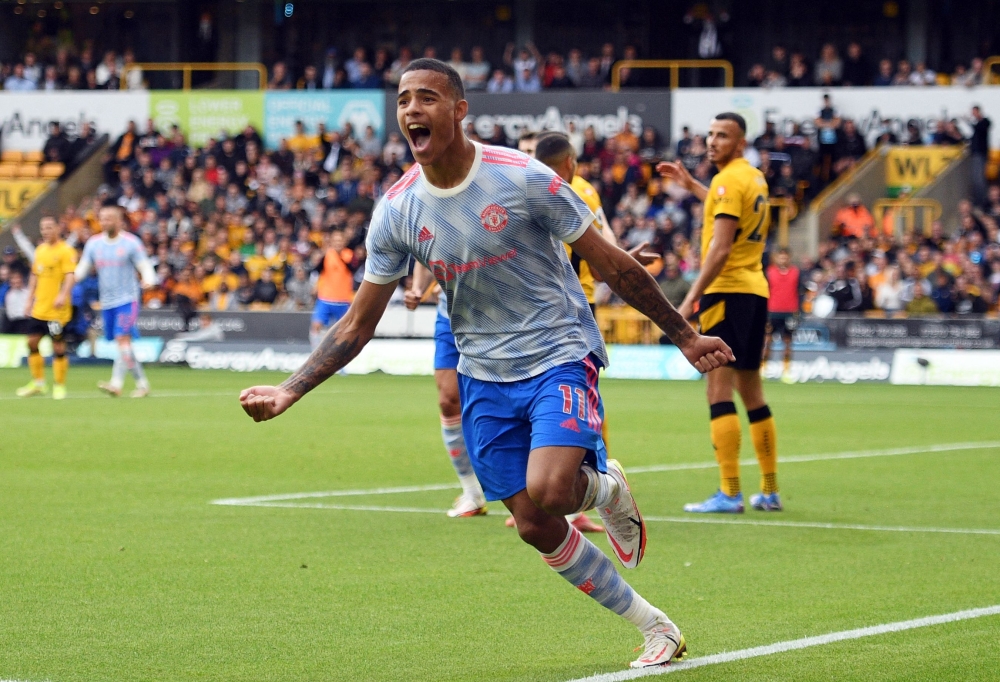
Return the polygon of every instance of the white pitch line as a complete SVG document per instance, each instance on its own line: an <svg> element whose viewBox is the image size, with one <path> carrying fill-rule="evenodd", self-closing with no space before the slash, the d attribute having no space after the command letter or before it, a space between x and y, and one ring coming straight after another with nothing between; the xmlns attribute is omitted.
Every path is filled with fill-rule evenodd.
<svg viewBox="0 0 1000 682"><path fill-rule="evenodd" d="M985 442L970 442L896 448L879 450L855 451L786 456L779 456L779 464L799 463L821 461L884 457L941 452L1000 448L1000 441L989 441ZM632 467L626 468L626 473L631 474L647 473L699 469L713 469L717 467L715 460L693 463L668 464ZM740 465L757 465L757 459L742 459Z"/></svg>
<svg viewBox="0 0 1000 682"><path fill-rule="evenodd" d="M1000 529L974 529L927 527L905 527L815 522L777 521L760 521L729 518L699 516L686 517L669 517L647 516L643 518L648 522L686 523L721 525L738 525L862 531L883 532L964 534L981 535L1000 535ZM213 504L256 507L316 509L348 511L444 514L448 510L417 507L383 506L377 505L355 505L295 502L278 500L266 501L258 500L252 502L248 500L216 500ZM506 517L510 514L504 510L494 516ZM460 486L449 486L455 488Z"/></svg>
<svg viewBox="0 0 1000 682"><path fill-rule="evenodd" d="M771 526L779 527L804 528L890 532L1000 535L1000 529L972 529L933 527L913 527L870 525L831 523L825 522L769 521L696 515L688 517L671 516L669 517L645 516L643 520L654 522L683 523L692 523L726 525Z"/></svg>
<svg viewBox="0 0 1000 682"><path fill-rule="evenodd" d="M454 483L420 485L366 489L357 489L316 492L293 493L241 498L232 498L213 500L210 504L228 506L250 506L264 502L273 502L314 498L378 495L432 491L460 488L460 484Z"/></svg>
<svg viewBox="0 0 1000 682"><path fill-rule="evenodd" d="M621 682L651 676L663 675L711 665L726 663L845 641L967 620L1000 614L1000 605L966 610L947 614L837 632L776 643L769 645L722 653L690 659L663 667L632 670L594 675L589 677L576 679L569 682Z"/></svg>
<svg viewBox="0 0 1000 682"><path fill-rule="evenodd" d="M1000 448L1000 441L988 441L916 446L883 450L855 451L782 457L779 460L781 464L820 461L865 458L954 451ZM213 500L210 504L229 506L246 506L261 502L283 501L301 499L330 497L376 495L455 489L461 486L455 483L437 484L314 492L280 494L252 497ZM656 465L626 468L626 474L636 474L695 469L715 468L717 464L713 461L707 462ZM756 460L743 460L741 464L756 464Z"/></svg>

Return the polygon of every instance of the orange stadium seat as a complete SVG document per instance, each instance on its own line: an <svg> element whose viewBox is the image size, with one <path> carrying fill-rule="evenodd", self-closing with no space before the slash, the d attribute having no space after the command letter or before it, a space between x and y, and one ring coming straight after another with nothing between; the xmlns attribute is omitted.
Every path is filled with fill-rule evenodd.
<svg viewBox="0 0 1000 682"><path fill-rule="evenodd" d="M0 163L0 178L7 179L11 179L18 176L19 164L7 163Z"/></svg>
<svg viewBox="0 0 1000 682"><path fill-rule="evenodd" d="M33 163L38 164L42 163L45 159L44 155L42 151L31 151L27 152L24 152L22 159L24 163Z"/></svg>
<svg viewBox="0 0 1000 682"><path fill-rule="evenodd" d="M22 178L38 178L40 173L40 168L38 164L34 163L24 163L19 166L18 171L18 176Z"/></svg>
<svg viewBox="0 0 1000 682"><path fill-rule="evenodd" d="M62 176L65 171L65 164L58 162L49 162L41 165L40 170L40 177L48 179L57 179Z"/></svg>
<svg viewBox="0 0 1000 682"><path fill-rule="evenodd" d="M21 151L13 150L8 151L3 151L0 155L0 162L17 164L21 163L23 159L23 155Z"/></svg>

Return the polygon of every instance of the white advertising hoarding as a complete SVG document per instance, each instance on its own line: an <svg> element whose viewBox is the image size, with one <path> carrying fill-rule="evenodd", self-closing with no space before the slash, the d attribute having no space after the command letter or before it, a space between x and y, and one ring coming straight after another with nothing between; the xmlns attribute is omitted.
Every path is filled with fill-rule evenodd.
<svg viewBox="0 0 1000 682"><path fill-rule="evenodd" d="M789 134L794 123L802 124L803 133L810 134L815 130L814 121L823 105L822 96L829 93L834 109L843 117L852 119L869 142L874 140L884 119L892 120L892 128L898 136L910 119L920 122L921 130L933 132L939 119L958 119L963 132L967 137L971 132L967 120L973 105L981 106L985 116L993 118L995 122L991 129L991 147L1000 146L1000 87L981 86L974 88L951 86L944 87L797 88L681 88L672 92L671 139L676 142L680 137L682 127L687 126L696 134L704 134L712 118L720 112L733 111L746 117L750 141L763 132L766 120L774 121L782 134Z"/></svg>
<svg viewBox="0 0 1000 682"><path fill-rule="evenodd" d="M55 119L61 123L64 131L72 138L84 122L90 122L98 134L109 133L113 140L125 130L129 121L135 121L140 130L144 129L149 113L149 94L145 92L81 92L63 91L59 92L0 92L0 124L3 128L0 143L5 150L37 151L41 150L48 136L48 124Z"/></svg>
<svg viewBox="0 0 1000 682"><path fill-rule="evenodd" d="M891 384L970 386L1000 386L1000 350L947 350L901 349L895 351L890 379Z"/></svg>

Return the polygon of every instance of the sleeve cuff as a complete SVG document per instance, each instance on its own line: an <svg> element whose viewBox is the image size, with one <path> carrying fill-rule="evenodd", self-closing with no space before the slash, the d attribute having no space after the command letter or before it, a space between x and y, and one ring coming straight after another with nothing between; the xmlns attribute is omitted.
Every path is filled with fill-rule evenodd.
<svg viewBox="0 0 1000 682"><path fill-rule="evenodd" d="M562 238L563 243L571 244L578 240L596 220L596 216L591 212L584 219L580 227L571 234Z"/></svg>
<svg viewBox="0 0 1000 682"><path fill-rule="evenodd" d="M739 221L739 217L727 213L721 212L715 215L714 218L728 218L738 222Z"/></svg>
<svg viewBox="0 0 1000 682"><path fill-rule="evenodd" d="M366 270L363 279L373 284L382 285L393 283L406 276L407 272L407 268L403 268L398 274L387 276L381 276L375 275Z"/></svg>

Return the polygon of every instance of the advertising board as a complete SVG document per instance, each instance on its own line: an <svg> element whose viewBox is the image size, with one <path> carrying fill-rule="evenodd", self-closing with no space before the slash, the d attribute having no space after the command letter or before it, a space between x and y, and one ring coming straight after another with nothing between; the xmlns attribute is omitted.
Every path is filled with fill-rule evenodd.
<svg viewBox="0 0 1000 682"><path fill-rule="evenodd" d="M150 114L159 130L164 131L175 124L180 126L190 144L198 146L204 145L209 138L217 138L223 130L229 135L238 134L250 123L259 131L264 127L264 102L265 94L259 91L216 90L212 91L154 91L148 95Z"/></svg>
<svg viewBox="0 0 1000 682"><path fill-rule="evenodd" d="M72 92L63 91L59 92L0 92L0 126L2 130L2 141L4 150L37 151L42 149L48 136L49 121L59 121L64 132L71 137L75 136L84 122L89 122L98 134L109 133L113 139L125 131L129 121L135 121L141 130L149 116L150 95L145 92Z"/></svg>
<svg viewBox="0 0 1000 682"><path fill-rule="evenodd" d="M894 384L921 385L978 386L1000 386L1000 350L948 350L902 349L895 351L890 382Z"/></svg>
<svg viewBox="0 0 1000 682"><path fill-rule="evenodd" d="M40 195L53 183L49 180L0 180L0 218L9 218L19 215L34 199Z"/></svg>
<svg viewBox="0 0 1000 682"><path fill-rule="evenodd" d="M315 134L317 122L323 122L329 131L341 131L346 123L350 123L358 140L362 137L367 126L371 125L380 139L384 139L385 129L386 92L379 90L338 90L334 91L268 92L264 101L264 121L263 126L265 145L272 149L277 147L281 139L293 137L295 121L302 120L308 134Z"/></svg>
<svg viewBox="0 0 1000 682"><path fill-rule="evenodd" d="M889 380L892 369L893 356L892 352L878 351L861 352L839 351L824 352L816 351L795 352L789 371L790 377L794 383L827 382L850 384L861 382L885 382ZM766 380L777 380L783 377L783 364L778 353L772 353L772 359L764 363L762 375Z"/></svg>
<svg viewBox="0 0 1000 682"><path fill-rule="evenodd" d="M915 120L922 132L934 131L939 120L957 118L960 122L960 128L967 137L971 134L967 119L973 105L980 105L987 114L1000 111L1000 88L985 86L974 87L951 86L928 88L882 87L858 88L797 88L775 89L753 88L681 88L672 93L671 140L677 140L683 126L689 126L693 132L705 133L709 122L719 112L734 111L747 119L747 138L752 140L762 133L766 120L774 121L780 133L789 134L794 124L800 125L804 134L813 134L823 94L830 94L833 108L843 117L854 119L860 133L871 143L878 135L883 121L888 119L894 132L899 136L910 119ZM1000 147L1000 126L994 125L991 130L991 147Z"/></svg>

